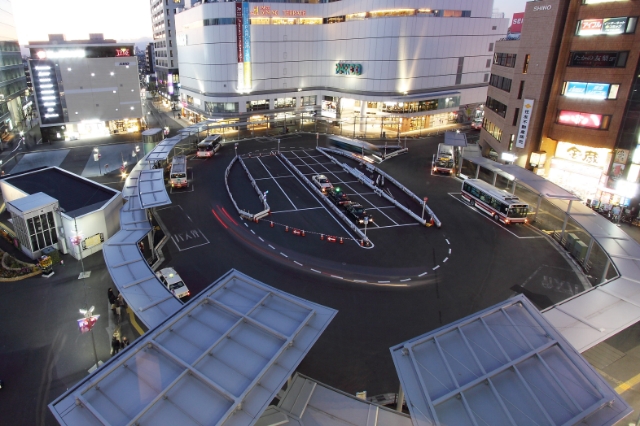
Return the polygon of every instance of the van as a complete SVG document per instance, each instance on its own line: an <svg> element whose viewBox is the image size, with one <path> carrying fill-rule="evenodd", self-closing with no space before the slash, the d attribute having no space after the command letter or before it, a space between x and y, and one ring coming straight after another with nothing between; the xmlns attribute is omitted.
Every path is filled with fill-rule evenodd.
<svg viewBox="0 0 640 426"><path fill-rule="evenodd" d="M221 148L221 139L222 135L216 134L207 137L197 145L197 151L196 156L199 158L210 158L214 156L217 151Z"/></svg>
<svg viewBox="0 0 640 426"><path fill-rule="evenodd" d="M172 188L180 188L188 186L187 175L187 166L186 157L183 155L178 155L173 157L170 172L170 176L169 181Z"/></svg>

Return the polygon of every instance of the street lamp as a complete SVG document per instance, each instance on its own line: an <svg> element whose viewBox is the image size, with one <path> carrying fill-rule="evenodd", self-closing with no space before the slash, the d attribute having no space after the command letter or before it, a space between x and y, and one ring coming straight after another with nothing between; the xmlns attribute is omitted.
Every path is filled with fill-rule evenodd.
<svg viewBox="0 0 640 426"><path fill-rule="evenodd" d="M94 148L94 152L93 157L94 157L94 161L97 161L99 164L99 171L100 175L102 175L100 159L101 157L101 155L99 151L99 148L95 147L97 148Z"/></svg>
<svg viewBox="0 0 640 426"><path fill-rule="evenodd" d="M237 151L238 147L238 143L236 142L234 145L235 150L235 154L236 158L238 156Z"/></svg>
<svg viewBox="0 0 640 426"><path fill-rule="evenodd" d="M280 139L277 139L277 153L280 154L280 147L279 149L280 143Z"/></svg>

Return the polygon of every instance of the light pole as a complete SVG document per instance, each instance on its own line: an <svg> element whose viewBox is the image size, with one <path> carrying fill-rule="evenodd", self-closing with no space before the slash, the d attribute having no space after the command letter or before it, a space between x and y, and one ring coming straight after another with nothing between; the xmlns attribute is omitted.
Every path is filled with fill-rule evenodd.
<svg viewBox="0 0 640 426"><path fill-rule="evenodd" d="M280 154L280 147L279 149L280 143L280 139L277 139L277 153Z"/></svg>
<svg viewBox="0 0 640 426"><path fill-rule="evenodd" d="M100 159L101 157L101 155L99 151L99 148L95 147L97 148L94 148L94 161L97 161L99 164L99 174L102 175Z"/></svg>
<svg viewBox="0 0 640 426"><path fill-rule="evenodd" d="M367 225L369 220L368 216L365 216L364 219L364 235L366 239L367 235L366 232L367 230Z"/></svg>
<svg viewBox="0 0 640 426"><path fill-rule="evenodd" d="M234 145L235 150L235 154L236 158L238 156L237 151L238 147L238 143L236 142Z"/></svg>
<svg viewBox="0 0 640 426"><path fill-rule="evenodd" d="M320 133L316 133L316 148L318 148L319 134Z"/></svg>

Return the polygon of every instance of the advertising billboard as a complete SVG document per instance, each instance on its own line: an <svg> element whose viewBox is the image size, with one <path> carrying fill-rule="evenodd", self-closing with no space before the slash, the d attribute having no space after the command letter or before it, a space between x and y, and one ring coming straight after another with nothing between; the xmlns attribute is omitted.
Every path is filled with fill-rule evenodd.
<svg viewBox="0 0 640 426"><path fill-rule="evenodd" d="M512 34L521 33L524 20L524 12L519 12L521 13L514 13L512 18L511 25L509 31Z"/></svg>
<svg viewBox="0 0 640 426"><path fill-rule="evenodd" d="M584 127L588 128L599 129L602 127L603 116L599 114L584 113L580 112L572 111L560 110L558 117L558 123L565 124L580 127Z"/></svg>
<svg viewBox="0 0 640 426"><path fill-rule="evenodd" d="M611 85L604 83L569 82L567 82L565 93L565 96L577 98L592 99L603 100L608 98L609 92Z"/></svg>

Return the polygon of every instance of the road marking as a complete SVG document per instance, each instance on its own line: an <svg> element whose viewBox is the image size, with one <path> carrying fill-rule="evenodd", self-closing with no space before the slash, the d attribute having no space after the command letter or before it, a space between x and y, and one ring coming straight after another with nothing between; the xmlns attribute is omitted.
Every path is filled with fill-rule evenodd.
<svg viewBox="0 0 640 426"><path fill-rule="evenodd" d="M449 250L449 254L451 254L452 250L450 248Z"/></svg>
<svg viewBox="0 0 640 426"><path fill-rule="evenodd" d="M364 283L368 283L368 281L364 280L352 280L355 282Z"/></svg>
<svg viewBox="0 0 640 426"><path fill-rule="evenodd" d="M273 247L273 246L269 244L268 246L272 249L276 250L275 249L275 247Z"/></svg>
<svg viewBox="0 0 640 426"><path fill-rule="evenodd" d="M293 207L296 211L297 210L297 206L293 203L284 190L277 181L278 180L273 179L276 184ZM269 175L269 176L273 178L273 176L269 170L264 164L260 158L257 159L260 163L265 169Z"/></svg>
<svg viewBox="0 0 640 426"><path fill-rule="evenodd" d="M331 277L339 279L345 279L342 277L334 275L330 275Z"/></svg>
<svg viewBox="0 0 640 426"><path fill-rule="evenodd" d="M285 254L281 252L280 253L281 255L287 258L289 257Z"/></svg>
<svg viewBox="0 0 640 426"><path fill-rule="evenodd" d="M390 281L379 281L377 282L382 284L383 283L390 283Z"/></svg>
<svg viewBox="0 0 640 426"><path fill-rule="evenodd" d="M420 277L424 276L428 274L428 272L424 272L421 274L417 276Z"/></svg>
<svg viewBox="0 0 640 426"><path fill-rule="evenodd" d="M448 257L446 257L443 261L443 263L447 262L448 261Z"/></svg>
<svg viewBox="0 0 640 426"><path fill-rule="evenodd" d="M297 261L295 261L293 262L300 266L302 266L304 265Z"/></svg>
<svg viewBox="0 0 640 426"><path fill-rule="evenodd" d="M262 237L258 237L260 241L264 242L264 239Z"/></svg>
<svg viewBox="0 0 640 426"><path fill-rule="evenodd" d="M621 394L630 389L639 383L640 383L640 374L638 374L627 381L620 384L614 389L618 394Z"/></svg>
<svg viewBox="0 0 640 426"><path fill-rule="evenodd" d="M400 282L404 282L411 281L411 278L406 279L400 280Z"/></svg>
<svg viewBox="0 0 640 426"><path fill-rule="evenodd" d="M438 265L433 268L431 269L435 270L439 268L441 266L439 265Z"/></svg>
<svg viewBox="0 0 640 426"><path fill-rule="evenodd" d="M446 241L449 246L450 244L450 243L448 239L444 240Z"/></svg>
<svg viewBox="0 0 640 426"><path fill-rule="evenodd" d="M322 272L314 269L309 269L312 271L317 273L321 273Z"/></svg>
<svg viewBox="0 0 640 426"><path fill-rule="evenodd" d="M129 319L131 324L136 330L139 334L140 335L144 334L144 330L140 327L135 318L136 318L134 312L127 305L126 311L129 316Z"/></svg>
<svg viewBox="0 0 640 426"><path fill-rule="evenodd" d="M254 230L249 230L254 234L255 236L255 231Z"/></svg>
<svg viewBox="0 0 640 426"><path fill-rule="evenodd" d="M271 214L282 213L295 212L307 210L322 209L323 207L321 206L319 207L315 207L307 208L292 210L273 211L271 211Z"/></svg>
<svg viewBox="0 0 640 426"><path fill-rule="evenodd" d="M417 223L411 223L409 224L400 224L385 226L378 226L377 228L373 228L369 227L366 229L369 231L374 230L391 228L409 226L417 226L421 224ZM361 228L359 229L363 229L365 228Z"/></svg>
<svg viewBox="0 0 640 426"><path fill-rule="evenodd" d="M248 228L248 225L245 221L244 225Z"/></svg>

